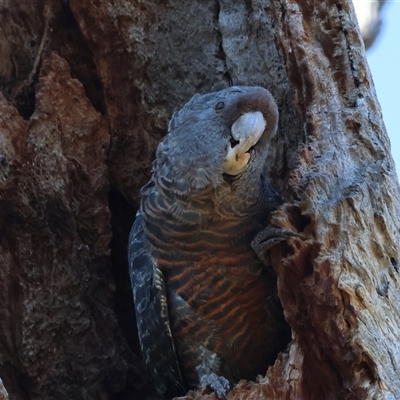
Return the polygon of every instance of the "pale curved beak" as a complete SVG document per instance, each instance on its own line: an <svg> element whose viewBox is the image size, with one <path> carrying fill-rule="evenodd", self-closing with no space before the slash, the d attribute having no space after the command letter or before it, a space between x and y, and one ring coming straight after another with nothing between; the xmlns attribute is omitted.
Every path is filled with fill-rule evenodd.
<svg viewBox="0 0 400 400"><path fill-rule="evenodd" d="M251 112L244 114L233 123L231 130L231 135L235 142L235 143L230 146L223 167L223 171L230 175L236 175L243 171L247 165L250 159L250 153L247 152L257 143L261 137L266 127L266 123L263 114L259 111L255 112Z"/></svg>

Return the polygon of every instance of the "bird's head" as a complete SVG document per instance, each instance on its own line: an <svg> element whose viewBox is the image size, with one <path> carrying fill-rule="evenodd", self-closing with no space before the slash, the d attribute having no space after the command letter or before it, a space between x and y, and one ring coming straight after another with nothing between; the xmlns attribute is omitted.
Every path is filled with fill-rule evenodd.
<svg viewBox="0 0 400 400"><path fill-rule="evenodd" d="M211 185L216 188L222 181L248 180L259 179L263 169L269 144L277 129L278 119L278 112L276 104L269 91L261 87L238 86L225 89L218 92L201 95L196 94L180 111L174 114L170 122L168 134L160 143L157 150L157 158L154 168L155 177L171 183L177 192L184 193L196 189L201 189Z"/></svg>

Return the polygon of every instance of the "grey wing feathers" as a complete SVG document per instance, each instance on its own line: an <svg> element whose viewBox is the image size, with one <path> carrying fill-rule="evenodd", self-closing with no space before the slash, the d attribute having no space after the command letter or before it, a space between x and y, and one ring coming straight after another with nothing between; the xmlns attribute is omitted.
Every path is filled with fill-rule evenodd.
<svg viewBox="0 0 400 400"><path fill-rule="evenodd" d="M136 311L137 325L143 358L158 393L167 397L179 396L185 393L183 386L170 329L165 285L162 272L158 269L155 261L146 247L146 239L143 229L143 218L139 211L130 234L128 249L129 268Z"/></svg>
<svg viewBox="0 0 400 400"><path fill-rule="evenodd" d="M269 182L265 181L266 180L262 177L261 176L262 189L262 193L265 201L270 211L276 210L278 207L284 203L284 201L282 198Z"/></svg>

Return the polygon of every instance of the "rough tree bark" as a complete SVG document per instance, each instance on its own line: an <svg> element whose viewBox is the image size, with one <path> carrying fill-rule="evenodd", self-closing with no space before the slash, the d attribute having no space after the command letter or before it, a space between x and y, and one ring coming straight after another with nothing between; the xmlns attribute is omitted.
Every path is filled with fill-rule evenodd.
<svg viewBox="0 0 400 400"><path fill-rule="evenodd" d="M11 399L145 399L152 393L139 355L126 261L126 241L139 199L139 189L148 178L154 151L173 111L183 105L195 92L207 92L228 81L265 86L275 95L280 111L279 131L266 167L274 184L288 202L273 217L274 226L299 229L307 238L276 246L271 253L286 318L293 331L293 339L259 383L241 381L228 399L400 399L400 317L399 236L400 194L389 145L351 2L344 0L158 1L42 0L26 2L7 1L0 3L0 288L0 376ZM203 393L189 392L188 399L216 398Z"/></svg>

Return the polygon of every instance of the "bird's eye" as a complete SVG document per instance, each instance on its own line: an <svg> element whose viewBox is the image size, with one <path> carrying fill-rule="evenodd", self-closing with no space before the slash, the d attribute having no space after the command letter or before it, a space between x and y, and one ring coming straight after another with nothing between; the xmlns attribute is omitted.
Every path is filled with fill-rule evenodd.
<svg viewBox="0 0 400 400"><path fill-rule="evenodd" d="M225 103L223 102L218 102L215 106L215 111L217 112L221 112L225 107Z"/></svg>

